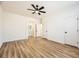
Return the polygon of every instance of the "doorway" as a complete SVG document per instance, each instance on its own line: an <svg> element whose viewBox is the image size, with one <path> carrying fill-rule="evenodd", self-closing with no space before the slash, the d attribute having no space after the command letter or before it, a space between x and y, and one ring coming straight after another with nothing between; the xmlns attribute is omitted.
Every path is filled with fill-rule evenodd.
<svg viewBox="0 0 79 59"><path fill-rule="evenodd" d="M29 36L37 37L42 36L42 24L37 24L31 23L33 24L29 24L28 27Z"/></svg>

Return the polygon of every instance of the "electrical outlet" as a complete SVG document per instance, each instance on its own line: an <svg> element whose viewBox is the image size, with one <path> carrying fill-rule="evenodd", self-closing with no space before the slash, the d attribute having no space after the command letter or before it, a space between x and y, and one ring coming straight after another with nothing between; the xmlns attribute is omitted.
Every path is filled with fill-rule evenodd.
<svg viewBox="0 0 79 59"><path fill-rule="evenodd" d="M46 32L48 32L47 29Z"/></svg>
<svg viewBox="0 0 79 59"><path fill-rule="evenodd" d="M78 43L79 45L79 42L77 42Z"/></svg>
<svg viewBox="0 0 79 59"><path fill-rule="evenodd" d="M79 32L79 29L76 31Z"/></svg>

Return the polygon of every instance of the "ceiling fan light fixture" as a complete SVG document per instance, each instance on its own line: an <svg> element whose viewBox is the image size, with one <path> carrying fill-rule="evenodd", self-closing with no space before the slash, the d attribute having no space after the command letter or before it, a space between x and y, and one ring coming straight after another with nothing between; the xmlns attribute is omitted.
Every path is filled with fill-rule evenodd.
<svg viewBox="0 0 79 59"><path fill-rule="evenodd" d="M37 13L40 11L35 11Z"/></svg>

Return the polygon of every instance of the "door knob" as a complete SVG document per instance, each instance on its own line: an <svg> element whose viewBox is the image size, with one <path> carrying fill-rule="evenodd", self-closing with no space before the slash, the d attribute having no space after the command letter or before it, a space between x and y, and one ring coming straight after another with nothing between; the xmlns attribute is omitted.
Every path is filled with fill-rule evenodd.
<svg viewBox="0 0 79 59"><path fill-rule="evenodd" d="M67 34L67 32L64 33Z"/></svg>

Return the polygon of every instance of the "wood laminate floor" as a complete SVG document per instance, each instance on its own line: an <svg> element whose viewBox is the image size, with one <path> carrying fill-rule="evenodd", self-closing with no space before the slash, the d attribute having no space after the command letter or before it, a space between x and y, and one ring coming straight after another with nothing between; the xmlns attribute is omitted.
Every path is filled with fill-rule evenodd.
<svg viewBox="0 0 79 59"><path fill-rule="evenodd" d="M70 57L74 58L78 58L79 56L79 49L77 48L72 47L62 44L51 41L46 39L40 38L34 38L33 37L29 38L27 41L27 39L16 41L3 43L3 44L0 50L0 57L3 58L72 58Z"/></svg>

